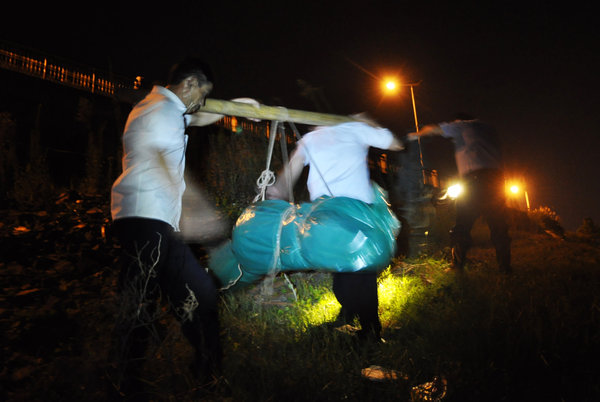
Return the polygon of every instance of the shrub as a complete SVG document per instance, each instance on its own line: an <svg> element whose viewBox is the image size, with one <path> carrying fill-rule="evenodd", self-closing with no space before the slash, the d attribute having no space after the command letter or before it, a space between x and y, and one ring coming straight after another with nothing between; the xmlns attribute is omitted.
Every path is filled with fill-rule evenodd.
<svg viewBox="0 0 600 402"><path fill-rule="evenodd" d="M576 232L578 235L587 236L593 236L600 235L600 227L599 227L594 223L592 219L588 217L589 218L584 218L582 225L578 228Z"/></svg>
<svg viewBox="0 0 600 402"><path fill-rule="evenodd" d="M560 218L555 211L550 208L546 206L540 206L540 207L529 212L529 217L533 223L535 223L542 231L549 232L556 234L560 236L564 236L564 230L560 224Z"/></svg>

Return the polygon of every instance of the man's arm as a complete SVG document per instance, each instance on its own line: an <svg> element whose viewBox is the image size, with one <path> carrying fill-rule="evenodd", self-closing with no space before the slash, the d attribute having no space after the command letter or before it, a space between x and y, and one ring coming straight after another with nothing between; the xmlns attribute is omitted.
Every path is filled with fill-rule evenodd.
<svg viewBox="0 0 600 402"><path fill-rule="evenodd" d="M221 114L217 114L202 112L197 112L190 115L190 119L188 125L189 126L206 126L215 123L225 117Z"/></svg>
<svg viewBox="0 0 600 402"><path fill-rule="evenodd" d="M416 140L420 137L425 136L439 135L443 135L443 131L440 125L436 124L430 124L432 125L427 125L423 127L420 131L410 133L406 136L407 140L411 141Z"/></svg>
<svg viewBox="0 0 600 402"><path fill-rule="evenodd" d="M291 197L290 191L292 191L293 187L300 176L304 168L304 156L296 149L291 156L287 166L278 173L276 182L271 186L268 187L266 193L268 199L276 199L289 200Z"/></svg>
<svg viewBox="0 0 600 402"><path fill-rule="evenodd" d="M391 151L400 151L406 148L403 143L403 142L394 136L391 145L387 148Z"/></svg>
<svg viewBox="0 0 600 402"><path fill-rule="evenodd" d="M365 113L355 114L350 116L355 120L364 123L374 128L382 128L380 124L378 123ZM405 147L401 140L400 140L394 136L391 144L387 149L391 151L400 151L406 148Z"/></svg>
<svg viewBox="0 0 600 402"><path fill-rule="evenodd" d="M190 115L189 126L206 126L215 123L224 117L224 115L220 114L201 112L197 112ZM258 106L259 104L257 101L251 98L236 98L230 100L234 102L246 103ZM251 119L254 121L261 121L259 120Z"/></svg>

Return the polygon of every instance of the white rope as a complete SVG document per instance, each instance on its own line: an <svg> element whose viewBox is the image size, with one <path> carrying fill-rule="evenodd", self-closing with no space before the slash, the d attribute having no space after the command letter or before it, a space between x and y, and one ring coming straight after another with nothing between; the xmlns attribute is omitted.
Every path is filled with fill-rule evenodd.
<svg viewBox="0 0 600 402"><path fill-rule="evenodd" d="M280 272L281 268L280 257L281 259L281 238L283 226L283 223L290 221L290 216L295 214L296 209L294 204L290 204L288 208L283 212L280 219L276 236L275 241L275 245L273 251L273 261L271 266L266 274L269 276L273 277ZM292 290L297 301L297 297L295 293L295 289ZM289 280L286 275L285 279L291 284Z"/></svg>
<svg viewBox="0 0 600 402"><path fill-rule="evenodd" d="M219 289L219 291L223 291L227 290L233 286L240 280L243 275L243 272L241 268L239 262L237 266L239 273L238 277L232 280L225 286Z"/></svg>
<svg viewBox="0 0 600 402"><path fill-rule="evenodd" d="M258 194L257 194L253 200L253 203L260 201L265 201L266 188L274 184L276 176L271 170L265 169L261 174L257 180L256 184L259 190Z"/></svg>
<svg viewBox="0 0 600 402"><path fill-rule="evenodd" d="M267 156L266 167L258 178L256 183L258 188L258 193L252 202L265 201L266 188L274 184L275 180L275 174L270 169L270 167L272 156L275 139L277 135L279 121L272 121L271 125L268 151Z"/></svg>
<svg viewBox="0 0 600 402"><path fill-rule="evenodd" d="M292 292L294 296L295 301L298 301L298 298L296 289L294 285L288 277L284 271L283 276L287 283L289 288Z"/></svg>
<svg viewBox="0 0 600 402"><path fill-rule="evenodd" d="M266 163L266 169L261 174L257 180L258 193L253 200L253 203L259 201L264 201L267 188L275 183L276 177L274 173L270 170L270 166L272 158L274 143L278 133L278 128L280 121L271 121L269 144ZM279 109L284 112L284 118L280 120L283 122L289 120L289 112L287 108L280 106Z"/></svg>

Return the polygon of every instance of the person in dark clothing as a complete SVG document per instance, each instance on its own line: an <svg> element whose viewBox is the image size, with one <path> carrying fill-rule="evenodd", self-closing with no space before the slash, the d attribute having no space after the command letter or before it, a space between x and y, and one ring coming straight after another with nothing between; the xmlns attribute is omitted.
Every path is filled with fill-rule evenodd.
<svg viewBox="0 0 600 402"><path fill-rule="evenodd" d="M498 135L495 129L486 123L467 115L461 114L454 121L425 126L418 132L408 134L407 140L416 140L419 136L440 135L453 140L455 148L455 157L459 175L465 191L456 201L456 222L450 233L452 248L452 269L462 270L465 264L467 253L472 243L471 230L477 218L482 215L490 229L491 239L496 251L497 262L500 270L507 273L511 271L511 254L506 211L502 152Z"/></svg>
<svg viewBox="0 0 600 402"><path fill-rule="evenodd" d="M127 395L134 395L141 391L142 383L139 379L150 339L157 335L156 326L160 312L159 301L168 301L171 309L180 323L182 331L195 350L195 354L191 367L200 386L220 378L221 350L217 302L218 298L216 286L212 278L196 259L190 247L183 240L179 230L184 189L185 150L187 142L186 127L207 125L219 120L223 116L197 112L213 86L202 63L195 59L189 59L173 67L166 87L155 85L150 93L134 106L128 117L123 136L123 171L112 186L111 205L114 232L122 249L122 265L118 288L120 299L120 315L115 331L118 374L117 386L120 392Z"/></svg>

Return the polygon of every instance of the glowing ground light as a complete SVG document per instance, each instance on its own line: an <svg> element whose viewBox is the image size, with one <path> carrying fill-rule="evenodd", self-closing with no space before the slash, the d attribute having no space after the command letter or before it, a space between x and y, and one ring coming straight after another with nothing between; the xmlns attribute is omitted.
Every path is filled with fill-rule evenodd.
<svg viewBox="0 0 600 402"><path fill-rule="evenodd" d="M317 326L330 321L334 321L339 313L341 307L332 291L320 296L319 300L304 311L304 321L311 326Z"/></svg>
<svg viewBox="0 0 600 402"><path fill-rule="evenodd" d="M513 185L510 187L510 191L514 194L517 194L519 191L519 187L517 185Z"/></svg>
<svg viewBox="0 0 600 402"><path fill-rule="evenodd" d="M394 317L398 317L418 287L418 282L415 278L404 276L392 275L388 269L380 275L378 282L378 291L380 318L383 323L394 321ZM334 321L339 313L341 307L332 291L328 291L320 297L318 301L303 310L303 321L310 326L317 326L329 322Z"/></svg>
<svg viewBox="0 0 600 402"><path fill-rule="evenodd" d="M417 288L417 283L415 278L411 277L395 275L384 272L380 277L378 285L378 293L379 303L380 319L384 325L388 322L393 321L401 314L405 306L409 301Z"/></svg>

